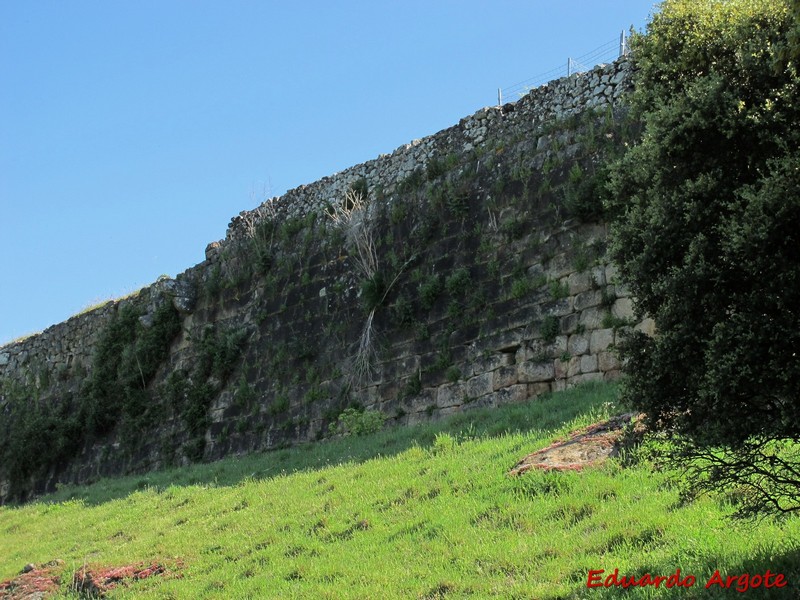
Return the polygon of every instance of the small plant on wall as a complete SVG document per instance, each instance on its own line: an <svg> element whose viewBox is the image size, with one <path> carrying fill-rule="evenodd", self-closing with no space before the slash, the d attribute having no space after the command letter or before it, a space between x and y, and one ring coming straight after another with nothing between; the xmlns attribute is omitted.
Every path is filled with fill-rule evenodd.
<svg viewBox="0 0 800 600"><path fill-rule="evenodd" d="M379 431L383 426L386 419L385 415L378 411L370 410L359 411L357 408L347 408L340 414L335 422L330 424L329 429L331 434L340 434L344 436L353 435L357 436L370 434Z"/></svg>
<svg viewBox="0 0 800 600"><path fill-rule="evenodd" d="M555 340L559 332L559 321L554 315L547 315L543 320L540 327L540 331L543 339L546 343L553 343Z"/></svg>
<svg viewBox="0 0 800 600"><path fill-rule="evenodd" d="M246 236L250 243L251 250L254 257L255 268L259 273L264 274L272 267L276 229L275 221L276 209L272 201L266 201L254 210L243 215Z"/></svg>

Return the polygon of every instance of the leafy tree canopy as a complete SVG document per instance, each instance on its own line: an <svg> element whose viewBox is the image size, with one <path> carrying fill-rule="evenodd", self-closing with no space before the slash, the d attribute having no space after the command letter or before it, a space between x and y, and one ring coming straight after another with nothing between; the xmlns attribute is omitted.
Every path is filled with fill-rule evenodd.
<svg viewBox="0 0 800 600"><path fill-rule="evenodd" d="M797 72L800 0L666 0L643 34L632 40L637 89L631 98L632 114L644 123L643 137L612 169L608 210L612 217L612 254L637 300L637 311L655 318L657 336L632 335L623 349L629 375L624 394L629 403L647 413L651 427L679 433L685 463L694 465L692 483L699 487L743 489L742 513L800 510L800 455L793 444L800 442L800 101L800 79Z"/></svg>

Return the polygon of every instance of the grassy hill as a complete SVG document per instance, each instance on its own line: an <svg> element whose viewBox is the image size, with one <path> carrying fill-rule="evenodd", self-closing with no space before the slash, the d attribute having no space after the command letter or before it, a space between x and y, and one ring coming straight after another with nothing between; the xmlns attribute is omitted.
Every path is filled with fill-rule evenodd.
<svg viewBox="0 0 800 600"><path fill-rule="evenodd" d="M101 481L89 487L60 489L58 493L20 507L0 507L0 580L14 576L27 563L65 560L62 594L67 597L72 573L86 565L120 565L140 561L180 560L181 577L151 578L115 590L112 597L177 598L565 598L648 597L717 598L741 595L731 589L703 588L716 569L723 575L783 573L790 583L785 589L749 589L744 598L797 598L800 575L800 518L745 523L728 520L730 498L706 497L682 503L670 473L661 472L645 459L628 468L615 461L581 473L530 472L513 479L505 474L519 459L571 430L618 411L615 386L603 385L578 388L524 404L486 411L473 410L436 423L347 438L141 476ZM594 568L626 575L670 575L678 569L697 578L693 588L586 588L587 576Z"/></svg>

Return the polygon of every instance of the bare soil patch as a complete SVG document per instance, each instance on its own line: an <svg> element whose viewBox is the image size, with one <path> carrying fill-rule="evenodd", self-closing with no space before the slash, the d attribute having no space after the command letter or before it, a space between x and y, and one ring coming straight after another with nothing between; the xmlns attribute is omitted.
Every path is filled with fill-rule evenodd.
<svg viewBox="0 0 800 600"><path fill-rule="evenodd" d="M70 589L85 598L102 598L118 586L155 576L163 575L180 576L178 572L184 565L179 561L161 562L153 561L136 563L122 566L86 566L75 572L71 580ZM55 560L41 565L27 564L18 576L0 583L0 600L45 600L56 595L61 587L62 579L65 575L65 563L61 560Z"/></svg>
<svg viewBox="0 0 800 600"><path fill-rule="evenodd" d="M631 422L634 433L640 433L643 428L636 413L625 413L571 432L567 439L557 441L549 446L528 455L518 462L507 474L514 476L520 475L532 469L563 471L578 471L590 466L598 465L611 457L617 456L623 443L623 436Z"/></svg>

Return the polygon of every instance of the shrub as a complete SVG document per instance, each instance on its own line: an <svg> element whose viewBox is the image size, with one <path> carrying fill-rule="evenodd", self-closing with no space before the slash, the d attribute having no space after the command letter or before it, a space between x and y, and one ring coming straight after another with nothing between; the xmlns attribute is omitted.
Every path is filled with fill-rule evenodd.
<svg viewBox="0 0 800 600"><path fill-rule="evenodd" d="M420 301L422 308L426 310L430 310L439 296L442 290L442 283L439 277L432 273L425 281L420 284L418 289Z"/></svg>
<svg viewBox="0 0 800 600"><path fill-rule="evenodd" d="M565 298L569 296L569 288L568 284L564 281L552 280L549 285L550 294L553 299L557 300Z"/></svg>
<svg viewBox="0 0 800 600"><path fill-rule="evenodd" d="M547 343L553 343L555 340L559 332L559 323L558 318L552 315L547 315L542 321L540 329L543 339Z"/></svg>
<svg viewBox="0 0 800 600"><path fill-rule="evenodd" d="M366 435L377 432L383 427L386 417L381 412L370 410L360 411L355 408L346 408L338 417L336 422L331 424L329 428L332 433L338 433L342 435L353 435L357 436Z"/></svg>
<svg viewBox="0 0 800 600"><path fill-rule="evenodd" d="M431 181L438 178L447 172L447 167L444 161L434 158L427 163L426 172L427 180Z"/></svg>
<svg viewBox="0 0 800 600"><path fill-rule="evenodd" d="M800 79L794 65L784 60L791 52L796 24L785 2L762 0L666 0L644 34L633 41L637 80L632 109L647 126L642 139L613 168L608 206L613 219L611 253L637 301L637 310L654 318L659 336L632 335L622 349L628 375L623 396L630 405L648 414L649 427L668 430L680 443L673 458L690 469L690 485L704 489L747 488L740 514L800 511L800 459L779 449L800 437L800 361L796 360L800 337L800 262L795 224L800 223L800 127Z"/></svg>
<svg viewBox="0 0 800 600"><path fill-rule="evenodd" d="M470 287L471 283L471 279L469 271L467 268L461 267L453 272L445 281L445 288L450 295L457 298L461 298L466 294Z"/></svg>
<svg viewBox="0 0 800 600"><path fill-rule="evenodd" d="M512 282L511 290L510 294L512 299L520 300L529 294L533 288L531 280L526 276L522 276Z"/></svg>
<svg viewBox="0 0 800 600"><path fill-rule="evenodd" d="M397 299L392 306L392 314L395 321L400 325L407 325L413 323L414 317L413 307L410 301L405 296L401 295Z"/></svg>
<svg viewBox="0 0 800 600"><path fill-rule="evenodd" d="M380 306L384 299L387 287L382 272L376 272L370 277L361 281L361 297L362 303L366 311L369 312Z"/></svg>
<svg viewBox="0 0 800 600"><path fill-rule="evenodd" d="M583 221L595 221L601 219L604 214L604 208L605 186L608 179L608 170L604 167L593 169L588 174L583 172L578 164L574 164L569 173L568 180L562 188L564 199L564 204L569 214Z"/></svg>
<svg viewBox="0 0 800 600"><path fill-rule="evenodd" d="M198 379L204 379L214 374L221 382L225 382L234 369L240 356L246 335L245 330L227 329L218 329L213 326L207 326L203 332L199 345L199 351L197 373Z"/></svg>
<svg viewBox="0 0 800 600"><path fill-rule="evenodd" d="M418 396L422 389L421 378L416 375L409 377L400 394L401 398L412 398Z"/></svg>
<svg viewBox="0 0 800 600"><path fill-rule="evenodd" d="M390 220L392 224L397 225L403 222L407 216L408 212L407 204L403 202L399 201L393 203L390 212Z"/></svg>
<svg viewBox="0 0 800 600"><path fill-rule="evenodd" d="M290 404L287 396L283 394L278 394L273 401L267 408L267 415L274 416L280 414L284 412L288 409Z"/></svg>
<svg viewBox="0 0 800 600"><path fill-rule="evenodd" d="M425 175L422 169L416 169L398 185L398 191L401 193L409 193L417 191L421 187L425 180Z"/></svg>
<svg viewBox="0 0 800 600"><path fill-rule="evenodd" d="M449 382L454 383L460 380L462 375L460 369L455 366L450 366L446 372L446 377Z"/></svg>

